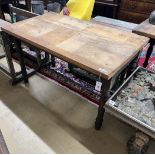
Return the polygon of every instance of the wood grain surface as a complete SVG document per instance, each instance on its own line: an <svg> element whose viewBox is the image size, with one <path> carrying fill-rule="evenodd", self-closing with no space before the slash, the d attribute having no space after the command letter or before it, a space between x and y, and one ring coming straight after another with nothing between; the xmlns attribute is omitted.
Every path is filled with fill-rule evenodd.
<svg viewBox="0 0 155 155"><path fill-rule="evenodd" d="M133 32L138 34L144 36L154 39L155 39L155 25L153 25L149 23L149 19L146 20L137 26L136 26L134 30L133 28Z"/></svg>
<svg viewBox="0 0 155 155"><path fill-rule="evenodd" d="M107 25L103 25L93 22L82 21L69 17L53 13L47 13L47 14L29 19L13 24L10 26L3 26L2 30L24 41L33 45L54 55L81 68L91 72L97 75L101 75L104 79L109 79L114 76L117 72L133 59L142 48L144 46L148 43L149 39L135 34L118 29L110 27Z"/></svg>

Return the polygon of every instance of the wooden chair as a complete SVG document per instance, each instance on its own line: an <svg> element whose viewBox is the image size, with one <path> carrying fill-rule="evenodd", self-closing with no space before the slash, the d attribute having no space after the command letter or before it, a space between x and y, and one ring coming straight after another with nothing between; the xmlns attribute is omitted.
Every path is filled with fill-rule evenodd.
<svg viewBox="0 0 155 155"><path fill-rule="evenodd" d="M26 10L22 9L16 7L11 4L9 4L10 15L11 17L12 23L17 22L15 20L15 16L13 15L17 15L22 16L27 18L31 18L37 16L38 16L38 14L30 12Z"/></svg>
<svg viewBox="0 0 155 155"><path fill-rule="evenodd" d="M22 9L27 10L31 11L29 10L31 10L30 0L25 0L25 4L21 3L20 4L20 0L0 0L0 18L4 20L5 20L5 18L4 13L8 13L9 15L9 4L14 4L12 5Z"/></svg>

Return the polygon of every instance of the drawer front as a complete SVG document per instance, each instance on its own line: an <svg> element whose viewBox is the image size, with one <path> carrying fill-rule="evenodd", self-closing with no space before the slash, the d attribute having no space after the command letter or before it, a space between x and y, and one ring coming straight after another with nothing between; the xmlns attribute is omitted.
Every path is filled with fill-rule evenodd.
<svg viewBox="0 0 155 155"><path fill-rule="evenodd" d="M140 23L147 19L149 16L144 14L137 13L133 13L126 11L120 10L118 15L118 19L130 22L139 24Z"/></svg>
<svg viewBox="0 0 155 155"><path fill-rule="evenodd" d="M134 0L123 0L121 4L121 9L123 9L127 11L131 11L139 13L143 13L150 14L154 9L155 11L155 2L154 4L152 3L139 2Z"/></svg>

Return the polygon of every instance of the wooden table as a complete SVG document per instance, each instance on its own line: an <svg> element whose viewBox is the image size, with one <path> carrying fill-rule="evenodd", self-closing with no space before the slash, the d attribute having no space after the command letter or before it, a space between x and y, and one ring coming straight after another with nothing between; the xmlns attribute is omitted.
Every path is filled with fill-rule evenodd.
<svg viewBox="0 0 155 155"><path fill-rule="evenodd" d="M2 29L4 33L4 39L6 48L6 52L9 57L10 53L8 46L9 42L9 38L13 37L15 41L16 49L20 55L21 61L20 60L22 71L23 77L25 82L28 82L28 77L23 59L23 56L20 44L20 41L25 42L37 48L47 52L57 57L81 68L96 75L101 79L103 83L101 92L102 92L98 114L96 121L96 129L99 129L101 127L104 113L104 104L108 97L108 93L111 86L111 82L114 76L119 72L125 69L133 60L138 54L141 49L148 43L149 39L123 30L117 29L103 25L98 24L94 22L90 22L82 21L69 17L53 13L48 13L41 16L39 16L20 22L13 24L9 26L4 26Z"/></svg>
<svg viewBox="0 0 155 155"><path fill-rule="evenodd" d="M150 38L150 46L147 52L146 58L144 63L143 66L146 67L147 67L149 59L151 55L153 50L153 46L155 45L155 25L153 25L149 23L149 19L146 20L137 26L133 31L135 33L140 35L145 36L149 38Z"/></svg>

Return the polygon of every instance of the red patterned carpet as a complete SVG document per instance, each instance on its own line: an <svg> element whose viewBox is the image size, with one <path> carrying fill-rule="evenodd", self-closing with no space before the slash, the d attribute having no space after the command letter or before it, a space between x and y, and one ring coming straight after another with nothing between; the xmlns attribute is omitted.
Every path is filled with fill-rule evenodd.
<svg viewBox="0 0 155 155"><path fill-rule="evenodd" d="M147 69L152 71L155 72L155 45L151 56L148 63ZM148 50L149 44L148 46L144 48L140 55L139 61L139 65L142 66L143 66L144 61L146 56L147 48Z"/></svg>

